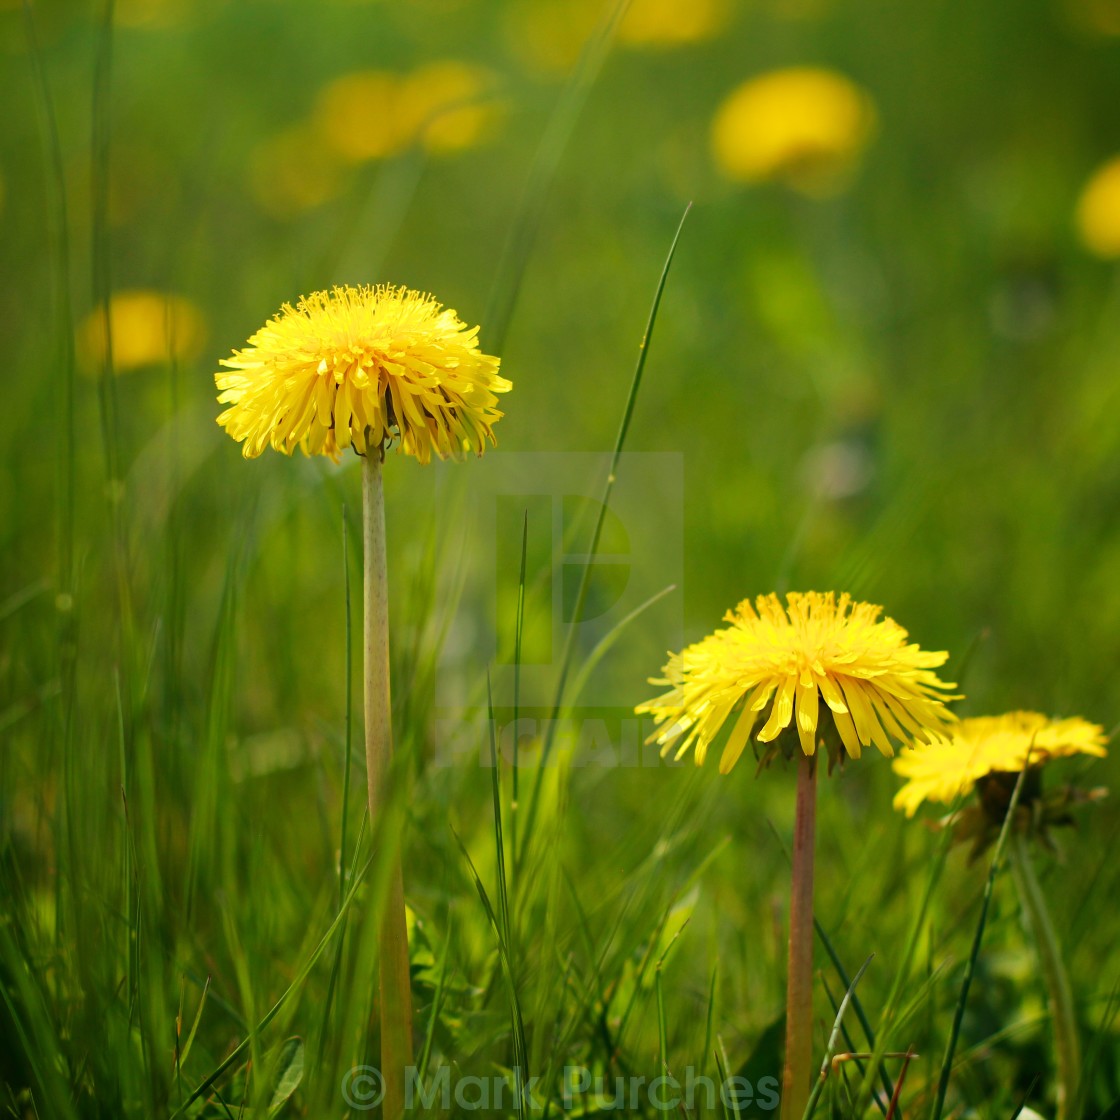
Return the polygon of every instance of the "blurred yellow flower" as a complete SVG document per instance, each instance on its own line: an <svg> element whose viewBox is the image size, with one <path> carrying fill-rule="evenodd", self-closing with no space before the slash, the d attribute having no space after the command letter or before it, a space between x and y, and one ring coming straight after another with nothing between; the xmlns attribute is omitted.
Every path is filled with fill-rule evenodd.
<svg viewBox="0 0 1120 1120"><path fill-rule="evenodd" d="M851 600L848 594L788 593L785 608L776 595L760 596L753 605L746 599L724 617L731 625L670 656L662 677L649 682L670 687L668 692L635 708L638 714L649 713L663 729L652 737L666 754L675 744L678 759L694 746L697 765L703 763L709 744L735 710L740 711L721 756L720 772L729 773L741 756L755 723L769 704L769 717L755 738L764 744L775 740L795 721L803 754L813 755L829 726L821 726L819 701L822 696L845 753L858 759L862 746L873 744L885 755L893 755L891 737L901 742L934 737L954 718L944 705L950 687L931 671L948 660L945 652L925 652L907 641L907 632L890 618L880 619L881 607Z"/></svg>
<svg viewBox="0 0 1120 1120"><path fill-rule="evenodd" d="M451 60L428 63L402 79L398 90L397 111L402 134L411 142L416 140L432 153L451 153L475 146L485 138L497 119L498 109L489 92L493 84L493 76L482 68Z"/></svg>
<svg viewBox="0 0 1120 1120"><path fill-rule="evenodd" d="M298 445L307 455L324 454L337 461L342 450L352 446L359 454L380 453L393 438L399 439L399 450L425 463L432 457L462 459L469 450L481 456L488 440L493 443L492 425L501 417L495 394L509 391L512 383L498 375L500 359L480 352L476 328L468 329L455 313L428 296L399 286L335 287L301 299L295 308L288 304L249 339L248 347L220 363L232 371L215 373L220 403L231 405L217 420L242 447L245 458L258 456L268 445L289 455Z"/></svg>
<svg viewBox="0 0 1120 1120"><path fill-rule="evenodd" d="M250 155L248 166L249 185L253 198L266 213L280 219L289 218L320 205L337 194L344 180L344 170L332 152L328 150L317 133L305 124L297 124L255 145Z"/></svg>
<svg viewBox="0 0 1120 1120"><path fill-rule="evenodd" d="M113 9L113 21L119 26L131 28L162 29L176 26L190 13L190 5L188 0L114 0Z"/></svg>
<svg viewBox="0 0 1120 1120"><path fill-rule="evenodd" d="M110 339L114 369L119 372L175 361L187 361L197 356L206 338L205 317L195 304L183 297L151 290L127 290L113 293L109 300L108 333L104 308L99 307L85 317L77 332L78 355L81 366L88 372L96 372L105 360L107 343Z"/></svg>
<svg viewBox="0 0 1120 1120"><path fill-rule="evenodd" d="M431 62L406 75L370 70L342 75L325 86L318 96L314 120L327 145L345 161L359 163L393 156L417 142L431 152L445 154L472 147L484 140L497 118L498 108L488 94L494 78L486 69L453 60Z"/></svg>
<svg viewBox="0 0 1120 1120"><path fill-rule="evenodd" d="M730 0L632 0L619 26L618 36L621 43L638 46L667 47L703 41L712 38L725 28L730 18Z"/></svg>
<svg viewBox="0 0 1120 1120"><path fill-rule="evenodd" d="M598 0L522 0L506 6L506 36L513 50L531 68L554 73L570 69L604 18L604 5ZM733 0L632 0L617 27L616 38L621 47L666 49L707 40L720 33L730 22Z"/></svg>
<svg viewBox="0 0 1120 1120"><path fill-rule="evenodd" d="M367 70L342 75L325 86L318 96L315 118L324 139L331 149L344 159L356 163L387 157L401 150L406 141L398 120L398 77L386 71Z"/></svg>
<svg viewBox="0 0 1120 1120"><path fill-rule="evenodd" d="M1053 758L1079 754L1105 756L1105 736L1101 727L1079 718L1053 720L1036 712L1017 711L994 717L982 717L961 720L946 737L940 737L928 744L906 748L893 763L893 770L908 780L895 796L893 806L912 817L922 801L928 800L948 804L971 790L978 780L992 773L1019 773L1027 763L1028 753L1032 764L1041 764Z"/></svg>
<svg viewBox="0 0 1120 1120"><path fill-rule="evenodd" d="M826 70L810 68L793 68L770 72L749 80L732 91L718 108L712 124L712 148L717 166L729 179L746 182L779 180L807 194L828 194L842 186L874 132L876 116L870 97L844 76Z"/></svg>
<svg viewBox="0 0 1120 1120"><path fill-rule="evenodd" d="M1095 255L1108 259L1120 257L1120 155L1103 164L1095 171L1083 189L1077 205L1076 222L1081 239L1086 248Z"/></svg>
<svg viewBox="0 0 1120 1120"><path fill-rule="evenodd" d="M595 0L522 0L505 5L505 34L511 48L527 68L553 73L565 72L575 63L601 15L601 9Z"/></svg>
<svg viewBox="0 0 1120 1120"><path fill-rule="evenodd" d="M1074 23L1082 29L1091 33L1108 37L1120 36L1120 0L1067 0L1066 7Z"/></svg>

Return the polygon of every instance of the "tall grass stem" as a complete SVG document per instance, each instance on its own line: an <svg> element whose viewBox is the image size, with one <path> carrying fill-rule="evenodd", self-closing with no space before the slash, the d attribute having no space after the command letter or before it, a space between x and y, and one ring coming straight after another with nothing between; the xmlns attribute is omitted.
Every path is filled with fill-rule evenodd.
<svg viewBox="0 0 1120 1120"><path fill-rule="evenodd" d="M1063 962L1057 937L1032 863L1027 834L1016 831L1009 840L1009 861L1029 930L1034 939L1047 990L1053 1028L1057 1065L1057 1120L1075 1120L1081 1066L1080 1047L1069 978Z"/></svg>
<svg viewBox="0 0 1120 1120"><path fill-rule="evenodd" d="M980 912L956 1007L939 1078L936 1096L931 1113L931 1120L941 1120L953 1067L953 1061L967 1004L970 987L976 971L994 885L1002 865L1005 850L1014 822L1030 759L1030 750L1016 782L995 847L982 899Z"/></svg>
<svg viewBox="0 0 1120 1120"><path fill-rule="evenodd" d="M370 451L363 460L364 560L364 704L368 792L371 823L375 823L385 806L392 753L388 610L388 587L381 454ZM398 849L389 872L389 887L379 933L379 974L381 1030L381 1070L385 1087L383 1111L386 1120L396 1120L403 1115L406 1068L412 1065L412 1016L409 956L401 863Z"/></svg>
<svg viewBox="0 0 1120 1120"><path fill-rule="evenodd" d="M812 906L815 838L816 772L815 758L799 753L788 951L786 1042L781 1109L781 1120L801 1120L808 1102L812 1046L812 955L814 935Z"/></svg>

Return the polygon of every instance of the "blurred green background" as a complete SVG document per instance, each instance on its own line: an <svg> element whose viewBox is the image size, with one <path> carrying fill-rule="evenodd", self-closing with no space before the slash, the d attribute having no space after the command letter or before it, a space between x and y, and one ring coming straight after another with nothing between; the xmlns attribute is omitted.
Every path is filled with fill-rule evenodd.
<svg viewBox="0 0 1120 1120"><path fill-rule="evenodd" d="M670 612L694 641L740 598L776 590L832 587L881 604L926 648L951 651L950 676L966 668L962 715L1028 708L1116 725L1120 633L1120 171L1120 4L1113 0L993 0L976 6L843 0L635 0L623 15L589 0L323 0L118 0L111 15L77 2L35 5L33 50L25 11L0 2L0 304L5 362L0 430L0 867L19 958L43 979L43 1020L82 1116L96 1099L140 1116L169 1099L170 1040L129 1013L113 1037L144 1036L144 1077L75 1051L84 1031L105 1030L126 956L119 924L130 843L152 896L157 1025L184 993L190 1019L206 974L219 998L202 1017L191 1088L292 981L309 936L329 924L342 796L346 676L342 507L359 508L357 467L266 455L248 464L217 426L213 370L285 301L336 283L393 282L431 291L473 325L514 384L497 431L501 451L600 452L612 447L658 272L685 203L692 202L657 324L626 448L683 455L683 569ZM693 918L666 972L672 1043L681 1065L699 1055L712 966L720 961L719 1025L737 1069L781 1012L785 863L768 822L788 835L792 776L578 766L551 793L553 887L523 902L525 997L534 1047L605 1062L591 1011L560 1044L552 1020L579 1003L555 961L600 977L581 997L615 1023L604 989L625 983L683 897ZM386 468L398 732L414 763L405 884L436 958L448 942L458 984L437 1052L507 1063L508 1032L492 937L446 822L462 830L484 879L494 874L488 772L437 766L426 709L440 667L439 636L462 605L435 590L472 561L454 507L436 502L437 478L469 489L474 466L426 469L392 455ZM884 760L867 757L822 790L818 912L852 970L875 950L864 1001L882 1002L933 841L889 810L896 781ZM957 1102L1015 1102L1050 1058L1040 993L1010 891L996 907ZM1098 1037L1117 972L1114 847L1120 812L1105 801L1042 869L1071 962L1086 1040ZM914 1084L934 1078L983 876L954 855L929 936L929 962L946 966L947 987L919 994L929 1057ZM604 668L644 700L670 640L649 627L619 639ZM793 67L835 77L832 95L773 86L738 123L714 124L744 82ZM319 964L284 1018L290 1034L315 1037L329 969ZM342 1114L330 1077L311 1073L286 1108ZM1098 1112L1120 1095L1114 1026L1088 1097ZM637 1066L657 1055L657 1023L637 1015L618 1047ZM126 818L118 790L148 767L151 798ZM14 1100L32 1079L15 1043L3 1080ZM338 1070L370 1040L353 1030L328 1050ZM1061 773L1115 785L1113 760ZM681 515L648 492L649 526ZM110 298L113 372L107 375L103 301ZM561 878L576 885L588 918L578 920ZM487 665L477 663L466 686L482 696ZM362 803L356 774L348 844Z"/></svg>

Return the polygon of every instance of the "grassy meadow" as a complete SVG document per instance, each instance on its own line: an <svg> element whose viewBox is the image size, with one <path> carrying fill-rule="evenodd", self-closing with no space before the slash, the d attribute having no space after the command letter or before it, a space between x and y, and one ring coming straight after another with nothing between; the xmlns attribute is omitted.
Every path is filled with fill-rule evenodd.
<svg viewBox="0 0 1120 1120"><path fill-rule="evenodd" d="M0 346L0 1115L23 1118L358 1117L378 1106L377 930L398 848L408 902L416 1059L429 1092L416 1114L775 1116L782 1070L794 767L660 761L633 706L651 697L666 654L711 632L735 602L774 591L835 589L883 606L925 650L945 650L962 717L1024 709L1120 724L1120 184L1092 178L1120 153L1120 6L1113 0L999 0L956 6L853 0L320 0L0 0ZM908 819L890 804L902 780L869 748L818 784L813 1063L824 1058L838 1004L868 958L833 1053L901 1052L864 1086L865 1057L831 1064L816 1116L1056 1116L1055 1032L1036 952L1010 874L945 842L936 804ZM214 371L287 301L335 285L388 282L432 293L474 327L513 385L484 458L427 465L389 451L385 468L395 757L389 808L370 825L362 744L362 486L356 457L243 456L217 422ZM1085 804L1034 860L1068 972L1083 1057L1070 1117L1120 1117L1120 801ZM769 95L775 133L805 118L807 137L784 152L764 119L714 124L744 81L791 67L840 76L843 90L818 108ZM1117 757L1062 759L1044 767L1047 786L1120 787ZM649 1085L661 1076L748 1080L752 1092L666 1102ZM532 1092L496 1099L493 1086L518 1076ZM596 531L613 451L618 478Z"/></svg>

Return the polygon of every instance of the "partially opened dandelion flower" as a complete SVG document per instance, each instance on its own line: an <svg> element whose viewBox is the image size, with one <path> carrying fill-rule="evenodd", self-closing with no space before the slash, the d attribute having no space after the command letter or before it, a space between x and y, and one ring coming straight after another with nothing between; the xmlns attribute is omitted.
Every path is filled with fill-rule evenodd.
<svg viewBox="0 0 1120 1120"><path fill-rule="evenodd" d="M893 763L894 771L908 780L894 797L894 807L912 817L923 801L950 804L990 775L1009 775L1013 779L1028 765L1040 765L1054 758L1083 754L1101 757L1106 754L1104 728L1079 718L1053 719L1036 712L1016 711L999 716L962 719L946 737L905 749Z"/></svg>
<svg viewBox="0 0 1120 1120"><path fill-rule="evenodd" d="M1076 755L1105 756L1104 728L1079 718L1053 719L1032 711L1013 711L1002 716L962 719L946 737L904 751L892 764L896 772L909 780L897 794L893 805L911 817L923 801L951 803L976 788L977 800L945 817L939 825L951 828L954 842L971 842L972 861L994 842L1010 823L1006 846L1028 929L1038 950L1038 965L1046 985L1054 1043L1056 1074L1056 1114L1059 1120L1070 1120L1081 1082L1080 1043L1072 994L1057 935L1033 864L1030 842L1034 838L1051 847L1050 826L1073 824L1072 806L1101 798L1106 790L1043 789L1043 773L1051 759ZM1017 804L1015 816L1008 820L1013 804Z"/></svg>
<svg viewBox="0 0 1120 1120"><path fill-rule="evenodd" d="M243 447L245 457L256 457L268 446L289 454L298 446L308 455L323 454L335 459L349 446L362 455L397 440L399 450L427 464L431 457L461 459L469 452L481 455L502 412L496 408L497 394L509 391L511 383L498 374L500 359L480 351L477 333L430 296L402 287L378 285L318 292L282 309L249 339L249 345L221 362L229 371L215 374L220 403L231 405L217 420Z"/></svg>
<svg viewBox="0 0 1120 1120"><path fill-rule="evenodd" d="M660 729L654 737L665 753L674 748L677 759L693 748L697 765L703 762L710 743L734 712L738 714L720 760L720 771L727 774L737 762L758 720L766 716L756 740L771 744L795 723L802 753L812 757L820 741L830 742L832 726L837 734L836 753L858 758L863 747L873 744L885 755L893 755L892 739L902 743L933 738L955 719L945 706L952 685L940 680L932 670L946 662L946 652L926 652L908 641L907 632L890 618L880 618L881 607L854 601L845 593L789 593L785 607L774 594L744 601L724 616L729 625L670 657L662 678L650 679L670 691L637 707L636 712L652 714Z"/></svg>

